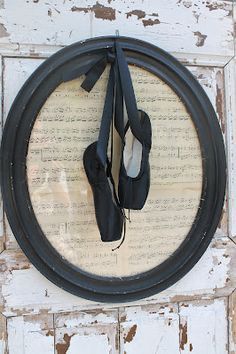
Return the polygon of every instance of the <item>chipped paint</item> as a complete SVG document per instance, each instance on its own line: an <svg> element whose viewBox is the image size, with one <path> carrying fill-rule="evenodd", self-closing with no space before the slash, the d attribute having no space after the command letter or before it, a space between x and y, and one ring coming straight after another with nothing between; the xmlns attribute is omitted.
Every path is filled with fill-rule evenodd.
<svg viewBox="0 0 236 354"><path fill-rule="evenodd" d="M144 20L142 20L144 27L151 26L158 24L160 24L160 20L158 19L150 19L150 18L146 20L142 19Z"/></svg>
<svg viewBox="0 0 236 354"><path fill-rule="evenodd" d="M199 47L200 47L204 46L206 38L207 38L207 35L205 35L198 31L192 33L194 33L194 36L198 37L197 38L196 46Z"/></svg>
<svg viewBox="0 0 236 354"><path fill-rule="evenodd" d="M74 334L73 334L69 336L68 334L64 334L63 338L64 342L65 343L58 343L56 344L56 348L57 354L66 354L66 353L68 350L70 346L70 342L72 337L73 337Z"/></svg>
<svg viewBox="0 0 236 354"><path fill-rule="evenodd" d="M191 0L187 0L181 1L183 0L178 0L177 2L177 6L183 5L186 9L187 7L187 9L192 7L193 5L193 1Z"/></svg>
<svg viewBox="0 0 236 354"><path fill-rule="evenodd" d="M150 304L148 305L127 307L121 310L121 316L127 315L124 322L120 322L121 342L120 352L124 354L125 350L128 353L165 353L168 349L168 353L177 353L179 348L179 325L178 306L175 304ZM127 334L131 336L127 342Z"/></svg>
<svg viewBox="0 0 236 354"><path fill-rule="evenodd" d="M145 11L139 10L133 10L126 13L127 18L131 17L132 15L137 16L137 19L141 19L145 17L146 15Z"/></svg>
<svg viewBox="0 0 236 354"><path fill-rule="evenodd" d="M0 312L0 353L4 354L6 353L6 349L7 333L7 328L6 319Z"/></svg>
<svg viewBox="0 0 236 354"><path fill-rule="evenodd" d="M137 324L133 325L130 329L128 333L124 338L124 341L125 343L128 342L130 343L133 339L136 334L137 329L137 325L135 325Z"/></svg>
<svg viewBox="0 0 236 354"><path fill-rule="evenodd" d="M48 330L48 333L47 331L46 336L54 336L54 331L52 330Z"/></svg>
<svg viewBox="0 0 236 354"><path fill-rule="evenodd" d="M125 322L127 318L127 316L124 312L121 316L120 314L120 322Z"/></svg>
<svg viewBox="0 0 236 354"><path fill-rule="evenodd" d="M98 353L116 353L116 349L119 350L119 342L120 344L118 325L118 310L105 310L101 311L94 310L96 311L83 311L64 314L55 314L54 318L56 345L57 353L61 354L66 352L71 353L77 352L78 348L87 353L92 353L95 346Z"/></svg>
<svg viewBox="0 0 236 354"><path fill-rule="evenodd" d="M96 18L104 20L114 21L116 18L116 11L114 8L105 6L101 4L98 2L96 2L96 4L90 7L81 7L73 6L71 9L72 12L77 12L75 11L87 13L90 12L94 13L95 17Z"/></svg>
<svg viewBox="0 0 236 354"><path fill-rule="evenodd" d="M33 267L26 269L18 269L10 272L8 268L15 267L15 263L19 264L23 267L29 263L21 251L6 251L0 255L0 261L6 269L0 273L0 282L2 284L2 297L0 301L0 305L4 308L4 313L10 316L18 314L42 313L42 311L50 312L73 311L84 309L100 307L100 314L95 317L91 314L91 322L98 320L104 320L105 315L101 310L101 305L95 302L91 302L66 293L51 283L44 277ZM205 296L212 297L230 293L232 289L236 287L235 272L233 272L234 266L231 262L234 257L236 260L236 247L227 237L223 237L219 234L218 238L214 240L201 259L187 275L172 287L157 295L152 297L152 302L158 301L163 303L168 301L177 302L183 300L193 300ZM45 288L47 292L50 297L45 297ZM140 302L146 304L145 299ZM230 282L225 280L230 277ZM226 258L222 255L230 255ZM212 268L213 272L209 273ZM191 282L194 277L195 281ZM159 311L163 312L163 308Z"/></svg>
<svg viewBox="0 0 236 354"><path fill-rule="evenodd" d="M229 299L229 350L230 348L229 353L231 354L235 354L236 352L236 289L231 295Z"/></svg>
<svg viewBox="0 0 236 354"><path fill-rule="evenodd" d="M184 325L180 324L180 349L183 350L184 350L184 346L186 345L188 340L187 331L187 321Z"/></svg>
<svg viewBox="0 0 236 354"><path fill-rule="evenodd" d="M53 315L39 315L37 316L23 316L13 317L8 319L8 341L9 353L14 354L18 354L19 352L39 354L43 353L46 354L51 354L54 350L54 342L53 319Z"/></svg>
<svg viewBox="0 0 236 354"><path fill-rule="evenodd" d="M228 354L227 345L228 341L227 334L227 298L222 298L220 299L215 299L211 301L206 300L194 301L189 303L189 307L184 307L180 304L179 308L180 324L180 351L184 353L194 352L199 353L205 353L206 348L210 348L210 352L213 353Z"/></svg>
<svg viewBox="0 0 236 354"><path fill-rule="evenodd" d="M55 322L57 327L64 327L65 323L67 328L76 327L78 323L78 318L79 320L80 325L91 324L98 324L109 325L113 323L115 322L113 321L118 321L118 317L117 310L111 311L105 311L104 309L98 308L99 309L76 312L75 310L73 314L60 315L62 314L56 315L55 316Z"/></svg>
<svg viewBox="0 0 236 354"><path fill-rule="evenodd" d="M35 47L31 48L30 47L29 54L32 58L33 57L39 57L40 56L38 52L37 54Z"/></svg>
<svg viewBox="0 0 236 354"><path fill-rule="evenodd" d="M32 0L19 0L18 11L15 11L14 3L6 1L3 9L0 8L0 16L9 36L5 37L5 42L13 44L31 44L60 46L67 45L76 41L95 36L114 34L116 29L125 36L132 36L149 41L168 51L193 55L199 60L199 48L193 39L193 31L206 35L207 39L201 49L201 54L213 56L220 58L226 63L233 54L234 50L233 43L233 30L232 17L229 13L230 5L224 5L225 10L220 8L210 12L206 2L185 0L176 5L176 0L171 0L167 2L158 2L158 7L151 2L119 0L113 1L89 0L82 2L71 1L47 2L40 1L32 6ZM36 7L40 21L32 21L30 14L31 8ZM151 31L158 23L158 32ZM113 22L114 26L110 27L110 22ZM224 4L223 0L216 3ZM100 25L103 19L103 26Z"/></svg>
<svg viewBox="0 0 236 354"><path fill-rule="evenodd" d="M222 72L219 70L216 75L216 109L221 125L221 127L224 134L225 132L225 124L224 113L224 109L223 104L224 106L223 91L223 85ZM224 216L222 211L222 218Z"/></svg>
<svg viewBox="0 0 236 354"><path fill-rule="evenodd" d="M2 24L0 24L0 37L9 37L10 36L6 29L6 27Z"/></svg>
<svg viewBox="0 0 236 354"><path fill-rule="evenodd" d="M212 3L207 2L206 7L207 9L208 7L209 11L223 10L227 12L227 16L232 17L233 11L232 4L228 4L224 2L214 1L216 2L210 2Z"/></svg>
<svg viewBox="0 0 236 354"><path fill-rule="evenodd" d="M182 2L183 6L187 8L191 8L193 6L193 2L190 0L188 1L184 1Z"/></svg>

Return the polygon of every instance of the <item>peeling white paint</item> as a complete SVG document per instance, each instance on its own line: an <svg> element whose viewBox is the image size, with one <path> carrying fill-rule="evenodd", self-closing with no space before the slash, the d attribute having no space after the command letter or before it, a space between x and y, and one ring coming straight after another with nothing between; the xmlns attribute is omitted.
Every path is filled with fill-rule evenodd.
<svg viewBox="0 0 236 354"><path fill-rule="evenodd" d="M6 320L6 318L4 316L0 314L0 354L6 354L7 348L7 342L6 344L7 337Z"/></svg>
<svg viewBox="0 0 236 354"><path fill-rule="evenodd" d="M40 59L24 58L25 59L13 58L5 58L4 61L4 68L5 66L4 73L4 107L3 116L5 121L8 113L12 103L17 94L24 83L28 78L44 60ZM12 85L12 77L14 74L14 85Z"/></svg>
<svg viewBox="0 0 236 354"><path fill-rule="evenodd" d="M95 308L101 306L98 303L79 298L60 289L49 281L32 266L27 262L21 252L16 253L12 250L3 253L0 257L8 268L2 275L2 303L4 314L8 315L15 315L18 313L40 313L41 309L50 312L72 311L89 308ZM236 248L232 242L227 237L214 240L204 255L191 271L183 278L173 286L160 293L149 298L135 302L143 304L147 302L167 302L173 299L177 299L200 296L211 297L216 294L227 295L235 288L236 282L233 266L230 266L232 258L236 258ZM18 269L14 270L15 264L15 256L18 260ZM107 307L107 304L102 304L102 308ZM108 307L117 306L116 304L112 304Z"/></svg>
<svg viewBox="0 0 236 354"><path fill-rule="evenodd" d="M83 354L90 354L96 352L96 354L105 354L114 353L111 350L111 346L108 341L107 335L103 335L99 334L101 335L90 335L86 336L80 335L76 335L71 338L70 346L67 352L69 354L74 354L81 348L83 352Z"/></svg>
<svg viewBox="0 0 236 354"><path fill-rule="evenodd" d="M180 344L181 354L187 353L200 354L206 353L211 354L227 354L228 352L227 346L228 342L227 333L228 328L227 321L227 302L224 298L210 302L202 302L204 301L180 304L180 327L182 330L180 334Z"/></svg>
<svg viewBox="0 0 236 354"><path fill-rule="evenodd" d="M228 167L228 189L229 217L229 235L236 240L236 118L236 83L235 79L236 75L236 57L225 67L225 90L226 106L227 128L227 138L228 144L227 148Z"/></svg>
<svg viewBox="0 0 236 354"><path fill-rule="evenodd" d="M226 286L226 280L230 275L230 256L223 256L228 255L228 251L224 244L222 248L214 247L214 240L212 244L213 247L209 247L200 260L188 274L177 283L167 290L172 293L189 295L192 293L196 294L209 293L214 293L216 288L222 288ZM225 242L229 242L227 238L225 238ZM193 283L193 278L194 280L194 286Z"/></svg>
<svg viewBox="0 0 236 354"><path fill-rule="evenodd" d="M98 311L92 313L80 312L63 315L63 314L55 316L55 347L58 354L67 353L74 354L81 351L84 354L96 353L101 354L111 353L118 354L117 342L118 328L118 311L116 310L111 311L107 310L102 313Z"/></svg>
<svg viewBox="0 0 236 354"><path fill-rule="evenodd" d="M34 319L21 316L8 319L8 345L10 354L43 354L54 354L54 338L52 334L51 336L52 327L50 327L46 329L42 329L45 319L45 315L41 318ZM52 315L51 317L51 326L52 326Z"/></svg>
<svg viewBox="0 0 236 354"><path fill-rule="evenodd" d="M163 354L169 353L174 354L179 354L179 319L177 307L173 304L169 304L165 306L159 306L157 305L141 307L125 308L121 314L121 329L120 334L121 352L129 354L138 354L145 353L156 354L154 353Z"/></svg>
<svg viewBox="0 0 236 354"><path fill-rule="evenodd" d="M127 1L113 1L101 0L97 2L93 0L81 0L78 4L77 0L67 1L59 0L55 2L51 0L45 2L19 0L16 12L14 0L7 0L0 11L0 18L2 25L2 35L1 42L9 43L25 43L59 45L66 45L79 40L95 36L113 34L118 29L120 34L147 40L165 49L177 52L222 54L233 57L233 50L232 31L233 27L232 18L232 3L224 1L217 1L213 7L209 6L212 2L193 1L190 6L186 6L185 2L173 0L166 2L158 2L137 0L133 2Z"/></svg>
<svg viewBox="0 0 236 354"><path fill-rule="evenodd" d="M229 298L229 353L231 354L235 354L236 352L236 289L231 295Z"/></svg>
<svg viewBox="0 0 236 354"><path fill-rule="evenodd" d="M118 321L117 311L115 310L112 312L107 309L104 313L102 309L100 311L98 310L94 311L96 312L80 311L79 313L73 312L75 313L64 315L66 316L60 315L55 317L55 323L57 328L62 327L64 326L68 328L81 326L86 325L93 324L94 322L99 324L111 324L117 321Z"/></svg>

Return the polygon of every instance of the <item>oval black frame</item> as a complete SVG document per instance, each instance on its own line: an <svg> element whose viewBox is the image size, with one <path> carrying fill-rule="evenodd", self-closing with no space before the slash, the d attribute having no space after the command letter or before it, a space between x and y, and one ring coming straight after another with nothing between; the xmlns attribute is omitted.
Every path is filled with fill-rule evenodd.
<svg viewBox="0 0 236 354"><path fill-rule="evenodd" d="M11 228L21 248L33 264L41 273L58 286L76 295L91 300L105 302L123 302L135 300L152 295L161 291L173 284L188 272L200 258L209 244L217 227L220 218L223 205L226 181L226 163L223 139L215 112L206 94L200 85L186 68L172 56L155 46L140 40L126 37L100 37L73 44L59 51L41 64L25 83L19 92L10 110L4 129L1 148L1 185L4 205ZM190 114L195 125L200 143L203 165L203 177L202 194L198 212L191 229L185 240L170 258L151 270L137 275L122 278L102 277L87 273L77 268L62 258L51 245L43 233L35 217L28 191L26 171L26 159L30 134L38 112L50 93L62 82L77 77L82 67L103 55L112 48L114 40L118 40L125 51L129 63L142 67L158 76L168 84L179 95Z"/></svg>

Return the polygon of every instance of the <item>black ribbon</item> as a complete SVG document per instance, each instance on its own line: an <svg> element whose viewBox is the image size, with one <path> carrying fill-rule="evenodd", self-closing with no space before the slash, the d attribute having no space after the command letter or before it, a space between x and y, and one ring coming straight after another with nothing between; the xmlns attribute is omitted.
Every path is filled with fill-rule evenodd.
<svg viewBox="0 0 236 354"><path fill-rule="evenodd" d="M84 73L86 76L85 80L82 82L81 87L88 92L90 92L103 73L108 63L110 63L111 67L108 81L105 101L101 123L97 146L97 154L104 167L107 159L107 150L112 120L114 115L114 125L121 138L123 143L125 131L124 124L124 102L127 113L128 123L134 136L142 143L143 139L142 131L139 116L136 100L131 77L127 61L124 53L118 41L115 41L114 46L101 58L91 64Z"/></svg>
<svg viewBox="0 0 236 354"><path fill-rule="evenodd" d="M99 133L97 145L97 155L104 167L106 166L107 158L107 151L110 131L111 129L112 120L113 116L114 96L115 76L114 66L112 65L110 69L109 79L108 80L107 89L104 106ZM91 83L93 84L93 80L87 80L87 76L85 80L81 86L84 84L85 81L86 84ZM101 77L101 75L99 71L97 71L98 75L100 74Z"/></svg>
<svg viewBox="0 0 236 354"><path fill-rule="evenodd" d="M94 86L101 76L105 69L108 63L109 63L113 64L115 60L115 55L109 52L108 53L89 68L89 70L85 73L86 77L82 84L81 85L82 88L88 92L90 92Z"/></svg>

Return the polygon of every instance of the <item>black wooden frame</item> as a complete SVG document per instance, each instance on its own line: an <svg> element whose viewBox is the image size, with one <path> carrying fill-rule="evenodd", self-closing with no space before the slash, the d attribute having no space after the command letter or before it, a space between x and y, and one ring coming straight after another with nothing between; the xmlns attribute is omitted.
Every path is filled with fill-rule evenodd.
<svg viewBox="0 0 236 354"><path fill-rule="evenodd" d="M4 129L1 150L1 185L5 210L11 227L16 238L23 251L38 270L56 285L72 293L90 300L106 302L126 302L152 295L163 290L173 284L188 272L200 258L211 241L218 224L223 206L226 180L226 162L222 135L215 112L205 92L189 71L172 56L155 46L139 40L126 37L100 37L73 44L59 51L41 64L25 83L15 99L8 116ZM180 97L190 114L196 128L201 147L203 174L202 194L197 216L185 240L170 258L151 270L137 275L122 278L110 277L103 277L87 273L67 262L52 246L43 233L35 217L28 190L26 168L26 159L30 134L38 112L51 92L62 82L75 78L82 67L104 55L113 46L114 40L118 40L125 52L129 63L142 67L158 76L168 84Z"/></svg>

